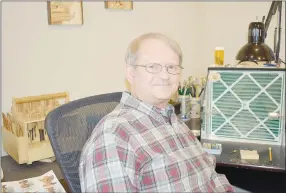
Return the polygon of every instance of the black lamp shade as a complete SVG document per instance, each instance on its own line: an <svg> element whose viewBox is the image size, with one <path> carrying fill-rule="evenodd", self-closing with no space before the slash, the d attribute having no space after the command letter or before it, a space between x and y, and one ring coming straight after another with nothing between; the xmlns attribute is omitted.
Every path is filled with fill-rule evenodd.
<svg viewBox="0 0 286 193"><path fill-rule="evenodd" d="M264 23L260 22L253 22L249 24L248 39L248 43L241 48L238 53L236 57L236 60L245 61L256 61L254 62L261 61L265 61L269 62L275 60L275 57L273 52L269 46L264 43L265 37L265 30Z"/></svg>

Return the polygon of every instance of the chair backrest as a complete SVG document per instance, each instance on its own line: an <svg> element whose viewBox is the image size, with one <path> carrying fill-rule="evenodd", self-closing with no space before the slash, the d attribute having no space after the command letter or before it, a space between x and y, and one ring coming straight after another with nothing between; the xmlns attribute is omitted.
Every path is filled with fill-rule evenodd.
<svg viewBox="0 0 286 193"><path fill-rule="evenodd" d="M71 191L77 193L81 192L78 170L81 152L83 147L99 120L114 109L119 103L123 92L116 92L114 93L110 93L93 96L72 101L57 108L52 111L46 116L45 125L56 159L67 183Z"/></svg>

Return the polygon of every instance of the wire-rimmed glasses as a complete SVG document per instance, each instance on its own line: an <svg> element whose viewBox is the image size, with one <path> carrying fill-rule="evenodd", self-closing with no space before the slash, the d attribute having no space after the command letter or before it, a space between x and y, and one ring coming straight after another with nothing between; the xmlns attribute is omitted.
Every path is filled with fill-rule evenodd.
<svg viewBox="0 0 286 193"><path fill-rule="evenodd" d="M148 63L150 64L142 65L133 65L136 66L145 67L145 70L150 73L155 74L160 73L162 71L163 67L165 67L168 73L171 74L175 75L180 73L181 69L185 69L182 66L178 65L168 64L164 66L160 65L162 64L156 63Z"/></svg>

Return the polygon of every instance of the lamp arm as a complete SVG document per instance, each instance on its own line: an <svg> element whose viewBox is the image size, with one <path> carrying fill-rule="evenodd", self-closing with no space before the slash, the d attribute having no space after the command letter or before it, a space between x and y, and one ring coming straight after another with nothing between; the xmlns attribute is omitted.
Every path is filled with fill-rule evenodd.
<svg viewBox="0 0 286 193"><path fill-rule="evenodd" d="M275 16L278 6L280 3L279 1L273 1L271 4L271 6L266 19L264 24L265 26L265 39L266 37L269 26L271 22L271 20L273 16L274 14ZM262 22L264 22L263 20Z"/></svg>
<svg viewBox="0 0 286 193"><path fill-rule="evenodd" d="M271 4L271 6L264 24L265 26L265 37L266 39L268 29L271 22L272 17L275 15L277 10L278 10L278 34L275 29L274 45L275 59L275 63L280 63L279 52L280 52L281 36L281 24L282 6L282 1L273 1ZM264 18L263 16L263 21L261 22L264 22ZM277 36L277 41L276 39Z"/></svg>
<svg viewBox="0 0 286 193"><path fill-rule="evenodd" d="M281 1L278 6L278 33L277 42L275 42L275 63L279 63L279 65L281 61L280 60L279 55L280 51L281 37L281 25L282 9L282 1Z"/></svg>

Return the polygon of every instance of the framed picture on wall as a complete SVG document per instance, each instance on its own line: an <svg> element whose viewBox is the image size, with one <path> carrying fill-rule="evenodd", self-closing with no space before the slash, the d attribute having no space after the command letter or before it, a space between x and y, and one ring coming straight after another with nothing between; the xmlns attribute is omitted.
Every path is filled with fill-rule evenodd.
<svg viewBox="0 0 286 193"><path fill-rule="evenodd" d="M124 10L133 10L133 2L131 0L127 1L126 0L124 1L114 1L110 0L112 1L107 1L103 2L105 3L105 8L108 9Z"/></svg>
<svg viewBox="0 0 286 193"><path fill-rule="evenodd" d="M48 21L49 25L82 25L83 23L83 10L82 1L69 1L71 2L65 1L49 1L47 2L48 16Z"/></svg>

